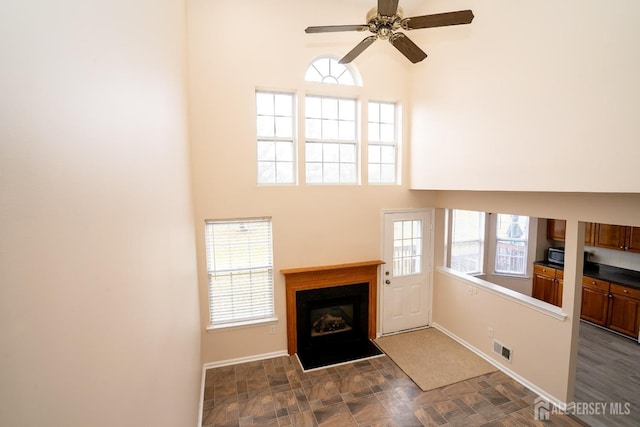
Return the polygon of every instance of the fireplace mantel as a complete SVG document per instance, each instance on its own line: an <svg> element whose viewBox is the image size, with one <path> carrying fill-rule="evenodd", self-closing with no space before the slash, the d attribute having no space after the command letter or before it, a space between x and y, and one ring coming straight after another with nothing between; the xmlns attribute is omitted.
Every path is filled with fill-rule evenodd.
<svg viewBox="0 0 640 427"><path fill-rule="evenodd" d="M373 340L376 336L377 300L378 266L385 261L375 260L362 262L312 267L285 269L279 270L285 277L286 289L288 351L290 355L297 353L296 292L306 290L330 287L350 285L356 283L368 283L369 291L368 336Z"/></svg>

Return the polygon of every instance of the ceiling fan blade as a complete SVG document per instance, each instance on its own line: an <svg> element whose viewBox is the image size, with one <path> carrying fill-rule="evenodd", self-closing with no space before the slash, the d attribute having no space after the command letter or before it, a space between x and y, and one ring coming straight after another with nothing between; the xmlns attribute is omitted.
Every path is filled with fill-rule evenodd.
<svg viewBox="0 0 640 427"><path fill-rule="evenodd" d="M421 61L427 57L427 54L421 49L405 35L402 33L395 33L389 38L389 42L395 47L406 57L413 63L416 63Z"/></svg>
<svg viewBox="0 0 640 427"><path fill-rule="evenodd" d="M363 31L369 28L367 25L334 25L332 26L311 26L306 28L305 31L307 33L321 33L331 32L354 31Z"/></svg>
<svg viewBox="0 0 640 427"><path fill-rule="evenodd" d="M403 21L403 28L410 30L415 29L438 27L465 24L470 24L474 17L472 10L462 10L458 11L436 14L413 17L405 18Z"/></svg>
<svg viewBox="0 0 640 427"><path fill-rule="evenodd" d="M375 36L370 36L364 39L357 45L338 62L344 64L350 63L352 61L359 55L377 39L377 36L373 35Z"/></svg>
<svg viewBox="0 0 640 427"><path fill-rule="evenodd" d="M385 16L393 16L397 11L399 0L378 0L378 5L377 10L380 15Z"/></svg>

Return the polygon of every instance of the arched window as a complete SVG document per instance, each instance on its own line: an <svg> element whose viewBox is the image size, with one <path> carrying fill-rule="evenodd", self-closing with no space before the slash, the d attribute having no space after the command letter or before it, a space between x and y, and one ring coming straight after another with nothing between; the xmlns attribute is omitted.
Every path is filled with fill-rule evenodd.
<svg viewBox="0 0 640 427"><path fill-rule="evenodd" d="M322 57L313 61L306 70L305 77L305 81L345 85L350 86L354 86L357 84L353 73L349 66L339 63L337 58L329 57Z"/></svg>

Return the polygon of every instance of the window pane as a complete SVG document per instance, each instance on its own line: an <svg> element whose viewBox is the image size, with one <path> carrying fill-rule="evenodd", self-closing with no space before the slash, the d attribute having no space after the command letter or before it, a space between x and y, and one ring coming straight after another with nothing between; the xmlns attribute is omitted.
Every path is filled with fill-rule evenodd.
<svg viewBox="0 0 640 427"><path fill-rule="evenodd" d="M330 59L328 58L323 58L316 60L313 64L313 65L323 77L330 74Z"/></svg>
<svg viewBox="0 0 640 427"><path fill-rule="evenodd" d="M368 137L369 141L378 142L380 141L380 127L378 123L369 123L368 126Z"/></svg>
<svg viewBox="0 0 640 427"><path fill-rule="evenodd" d="M396 181L395 170L395 166L393 165L381 165L380 168L381 171L380 182L389 183L393 183Z"/></svg>
<svg viewBox="0 0 640 427"><path fill-rule="evenodd" d="M285 183L293 183L295 179L294 175L287 173L281 176L277 174L277 170L289 170L292 166L295 171L295 163L280 169L277 163L281 161L294 162L295 158L293 153L294 137L293 94L286 93L256 92L257 154L257 183L262 184ZM264 161L275 161L275 164L268 164ZM276 146L280 147L276 153Z"/></svg>
<svg viewBox="0 0 640 427"><path fill-rule="evenodd" d="M338 100L330 98L322 98L322 117L326 119L338 119Z"/></svg>
<svg viewBox="0 0 640 427"><path fill-rule="evenodd" d="M353 141L356 139L356 135L355 122L347 121L349 122L341 121L339 124L339 139L343 141Z"/></svg>
<svg viewBox="0 0 640 427"><path fill-rule="evenodd" d="M320 82L322 81L322 76L318 71L317 69L313 67L309 67L306 72L305 75L305 81Z"/></svg>
<svg viewBox="0 0 640 427"><path fill-rule="evenodd" d="M257 137L271 137L275 135L275 118L271 116L257 116Z"/></svg>
<svg viewBox="0 0 640 427"><path fill-rule="evenodd" d="M323 144L319 143L307 143L305 147L306 147L306 162L322 162L323 156Z"/></svg>
<svg viewBox="0 0 640 427"><path fill-rule="evenodd" d="M368 162L371 170L380 170L380 175L373 174L369 176L369 182L393 184L397 181L396 168L397 157L396 153L397 139L396 114L396 105L391 103L384 103L371 101L368 105L369 116L368 117L368 135L369 147L375 146L379 147L374 154L370 148ZM378 145L375 143L384 143L384 145ZM376 163L376 168L370 167Z"/></svg>
<svg viewBox="0 0 640 427"><path fill-rule="evenodd" d="M497 214L496 221L496 248L495 269L496 273L522 275L526 275L526 265L528 244L529 224L529 217L525 216L506 214Z"/></svg>
<svg viewBox="0 0 640 427"><path fill-rule="evenodd" d="M275 145L276 147L275 151L277 160L285 162L293 162L294 158L293 144L289 142L278 141Z"/></svg>
<svg viewBox="0 0 640 427"><path fill-rule="evenodd" d="M339 153L339 145L337 144L323 144L323 160L326 162L339 162L340 158Z"/></svg>
<svg viewBox="0 0 640 427"><path fill-rule="evenodd" d="M307 69L305 75L305 80L307 81L331 83L335 84L335 83L352 86L355 84L355 80L351 71L347 65L339 63L337 59L328 57L316 59Z"/></svg>
<svg viewBox="0 0 640 427"><path fill-rule="evenodd" d="M322 120L322 139L338 140L338 122L333 120Z"/></svg>
<svg viewBox="0 0 640 427"><path fill-rule="evenodd" d="M380 141L385 142L394 142L395 140L395 125L393 124L381 124L380 127Z"/></svg>
<svg viewBox="0 0 640 427"><path fill-rule="evenodd" d="M269 160L273 161L276 159L275 150L275 143L271 141L258 141L258 160L262 161Z"/></svg>
<svg viewBox="0 0 640 427"><path fill-rule="evenodd" d="M370 165L375 164L379 164L381 160L381 147L377 145L369 145L368 148L368 160ZM378 166L380 165L375 165Z"/></svg>
<svg viewBox="0 0 640 427"><path fill-rule="evenodd" d="M356 149L355 145L340 144L340 161L343 162L351 163L355 164L356 160Z"/></svg>
<svg viewBox="0 0 640 427"><path fill-rule="evenodd" d="M380 165L376 164L369 164L368 169L368 179L370 183L379 183L381 180L381 169Z"/></svg>
<svg viewBox="0 0 640 427"><path fill-rule="evenodd" d="M381 104L380 105L380 122L385 123L394 123L395 121L395 104L383 103Z"/></svg>
<svg viewBox="0 0 640 427"><path fill-rule="evenodd" d="M388 164L395 165L395 147L393 146L381 146L380 148L381 154L380 158L380 162Z"/></svg>
<svg viewBox="0 0 640 427"><path fill-rule="evenodd" d="M341 99L339 102L339 120L354 121L355 119L355 100Z"/></svg>
<svg viewBox="0 0 640 427"><path fill-rule="evenodd" d="M340 182L340 167L339 163L327 163L325 162L323 166L323 179L325 183L336 183Z"/></svg>
<svg viewBox="0 0 640 427"><path fill-rule="evenodd" d="M308 118L322 118L321 110L322 112L321 105L321 99L316 97L307 97L305 104L305 116Z"/></svg>
<svg viewBox="0 0 640 427"><path fill-rule="evenodd" d="M306 119L306 137L310 139L322 139L322 132L321 123L322 123L320 119Z"/></svg>
<svg viewBox="0 0 640 427"><path fill-rule="evenodd" d="M357 183L356 174L356 165L354 164L340 163L340 182L347 183Z"/></svg>
<svg viewBox="0 0 640 427"><path fill-rule="evenodd" d="M457 210L453 210L452 215L452 230L450 267L454 270L470 274L477 274L482 273L483 269L484 237L485 230L484 217L484 213L475 211Z"/></svg>
<svg viewBox="0 0 640 427"><path fill-rule="evenodd" d="M276 167L277 175L277 181L283 183L294 182L295 178L294 173L293 162L278 162Z"/></svg>
<svg viewBox="0 0 640 427"><path fill-rule="evenodd" d="M274 114L274 95L270 93L258 92L256 95L256 106L258 115L268 115L270 116Z"/></svg>
<svg viewBox="0 0 640 427"><path fill-rule="evenodd" d="M306 183L322 183L323 181L322 167L322 163L306 163Z"/></svg>
<svg viewBox="0 0 640 427"><path fill-rule="evenodd" d="M293 108L292 98L291 95L286 94L275 94L275 115L280 116L284 116L291 117L293 114L292 108Z"/></svg>
<svg viewBox="0 0 640 427"><path fill-rule="evenodd" d="M368 119L370 123L372 122L379 123L380 121L380 104L375 102L371 102L369 103L368 114Z"/></svg>
<svg viewBox="0 0 640 427"><path fill-rule="evenodd" d="M323 162L320 167L315 167L309 171L307 182L346 183L353 183L357 181L357 163L356 124L355 120L339 120L338 116L355 117L355 100L349 99L308 97L306 103L311 105L319 101L320 111L309 109L308 114L319 114L319 118L306 117L307 145L306 162ZM309 140L316 140L317 147L311 148ZM321 175L322 179L318 181L317 174L322 169ZM340 141L349 141L344 144Z"/></svg>
<svg viewBox="0 0 640 427"><path fill-rule="evenodd" d="M394 276L403 276L422 273L422 221L418 220L409 220L407 221L398 221L394 222L394 241L393 272Z"/></svg>
<svg viewBox="0 0 640 427"><path fill-rule="evenodd" d="M275 136L282 138L292 138L293 125L291 117L275 117Z"/></svg>
<svg viewBox="0 0 640 427"><path fill-rule="evenodd" d="M209 285L209 298L210 324L214 325L252 320L270 317L274 315L271 227L271 219L258 219L260 220L207 221L205 225L205 236Z"/></svg>

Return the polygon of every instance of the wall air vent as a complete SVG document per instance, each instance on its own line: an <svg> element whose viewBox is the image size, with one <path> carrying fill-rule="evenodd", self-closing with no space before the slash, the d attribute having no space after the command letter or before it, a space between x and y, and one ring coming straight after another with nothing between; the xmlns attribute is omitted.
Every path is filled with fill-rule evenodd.
<svg viewBox="0 0 640 427"><path fill-rule="evenodd" d="M512 359L512 350L501 343L495 340L493 342L493 351L511 363Z"/></svg>

